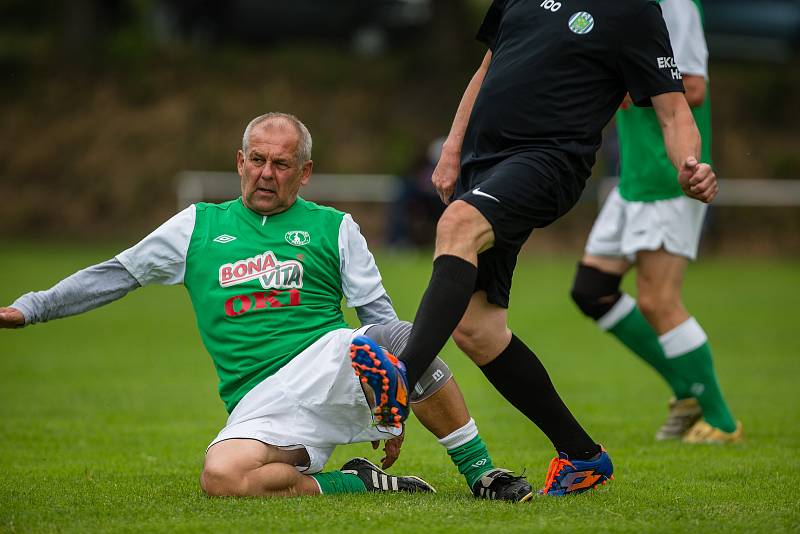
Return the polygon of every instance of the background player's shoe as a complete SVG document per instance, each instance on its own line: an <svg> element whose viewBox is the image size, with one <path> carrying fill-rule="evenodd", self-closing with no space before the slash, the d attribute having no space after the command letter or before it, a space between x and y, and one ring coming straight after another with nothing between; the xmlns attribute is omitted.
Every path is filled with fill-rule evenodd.
<svg viewBox="0 0 800 534"><path fill-rule="evenodd" d="M516 502L525 502L531 499L533 495L533 491L531 486L523 476L515 476L510 471L505 469L495 468L483 474L480 479L476 481L472 488L473 495L476 497L494 500L504 500Z"/></svg>
<svg viewBox="0 0 800 534"><path fill-rule="evenodd" d="M604 484L613 479L613 465L609 456L605 450L601 448L601 452L589 460L570 460L566 454L559 452L557 457L551 461L544 486L538 493L545 495L558 496L581 493L590 489Z"/></svg>
<svg viewBox="0 0 800 534"><path fill-rule="evenodd" d="M702 417L702 409L696 398L691 397L678 400L673 397L669 403L669 412L667 420L657 432L655 438L659 441L682 438L694 424L698 422Z"/></svg>
<svg viewBox="0 0 800 534"><path fill-rule="evenodd" d="M366 459L359 457L351 460L344 464L341 469L342 472L356 475L361 479L368 491L377 492L394 492L398 491L411 492L436 492L432 486L420 478L413 476L396 476L390 475Z"/></svg>
<svg viewBox="0 0 800 534"><path fill-rule="evenodd" d="M400 428L409 415L410 399L408 386L404 364L391 354L385 351L370 338L362 335L354 338L351 343L350 352L351 364L362 383L370 387L375 395L375 406L373 410L376 422L381 425L390 426Z"/></svg>
<svg viewBox="0 0 800 534"><path fill-rule="evenodd" d="M697 444L723 444L739 442L743 439L743 432L741 422L737 421L736 431L732 432L725 432L713 426L702 420L696 423L686 434L682 440L684 443Z"/></svg>

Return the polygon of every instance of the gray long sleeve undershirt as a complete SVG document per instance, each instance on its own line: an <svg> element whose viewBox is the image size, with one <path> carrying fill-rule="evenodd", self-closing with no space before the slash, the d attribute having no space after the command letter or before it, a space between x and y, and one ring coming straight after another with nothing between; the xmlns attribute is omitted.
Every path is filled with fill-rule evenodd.
<svg viewBox="0 0 800 534"><path fill-rule="evenodd" d="M25 319L25 325L39 323L82 313L112 302L119 299L140 286L136 279L131 275L119 261L112 259L84 269L64 279L48 290L28 293L21 296L11 306L21 311Z"/></svg>
<svg viewBox="0 0 800 534"><path fill-rule="evenodd" d="M17 299L11 306L20 310L25 318L25 325L44 322L86 312L117 300L141 286L138 282L120 262L115 258L79 271L61 281L48 290L28 293ZM396 322L398 318L392 306L390 298L384 293L381 297L365 305L356 307L357 315L362 325L371 324L386 324Z"/></svg>

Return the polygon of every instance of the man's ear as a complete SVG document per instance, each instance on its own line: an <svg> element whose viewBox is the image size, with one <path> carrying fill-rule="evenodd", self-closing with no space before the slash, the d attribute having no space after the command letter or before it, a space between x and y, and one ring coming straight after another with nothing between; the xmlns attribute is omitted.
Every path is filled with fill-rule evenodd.
<svg viewBox="0 0 800 534"><path fill-rule="evenodd" d="M245 155L241 149L237 151L236 158L236 163L237 171L240 177L243 176L244 169Z"/></svg>
<svg viewBox="0 0 800 534"><path fill-rule="evenodd" d="M302 173L300 182L303 187L308 184L310 180L312 172L313 166L313 160L309 160L303 164Z"/></svg>

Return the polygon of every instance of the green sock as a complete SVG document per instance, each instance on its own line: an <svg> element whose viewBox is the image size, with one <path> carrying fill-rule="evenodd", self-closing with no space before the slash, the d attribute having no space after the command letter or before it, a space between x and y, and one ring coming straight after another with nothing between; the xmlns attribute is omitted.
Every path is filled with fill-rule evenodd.
<svg viewBox="0 0 800 534"><path fill-rule="evenodd" d="M687 352L673 356L668 361L675 370L690 381L690 387L691 395L696 397L703 410L703 417L709 424L726 432L734 432L736 428L736 423L723 396L714 368L711 351L707 341L696 348Z"/></svg>
<svg viewBox="0 0 800 534"><path fill-rule="evenodd" d="M478 435L468 442L460 446L446 450L449 456L460 472L466 479L468 485L471 489L475 483L484 473L494 468L491 458L485 445L480 436Z"/></svg>
<svg viewBox="0 0 800 534"><path fill-rule="evenodd" d="M612 325L604 325L603 320L609 315L602 317L599 321L599 325L617 338L628 348L653 368L669 385L677 399L691 397L690 383L677 373L665 356L657 334L636 305L633 298L625 294L615 306L619 305L622 310L629 308L629 312Z"/></svg>
<svg viewBox="0 0 800 534"><path fill-rule="evenodd" d="M340 471L333 471L314 474L310 476L316 480L320 487L322 494L362 493L367 491L365 486L359 477L353 474Z"/></svg>

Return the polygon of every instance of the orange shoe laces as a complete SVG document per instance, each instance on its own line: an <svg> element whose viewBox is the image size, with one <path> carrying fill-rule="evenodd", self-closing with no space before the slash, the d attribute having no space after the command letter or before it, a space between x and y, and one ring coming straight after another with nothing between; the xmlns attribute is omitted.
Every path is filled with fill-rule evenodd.
<svg viewBox="0 0 800 534"><path fill-rule="evenodd" d="M563 468L567 466L574 467L572 463L567 459L557 456L551 460L546 477L544 488L544 493L548 492L555 480L555 479Z"/></svg>

